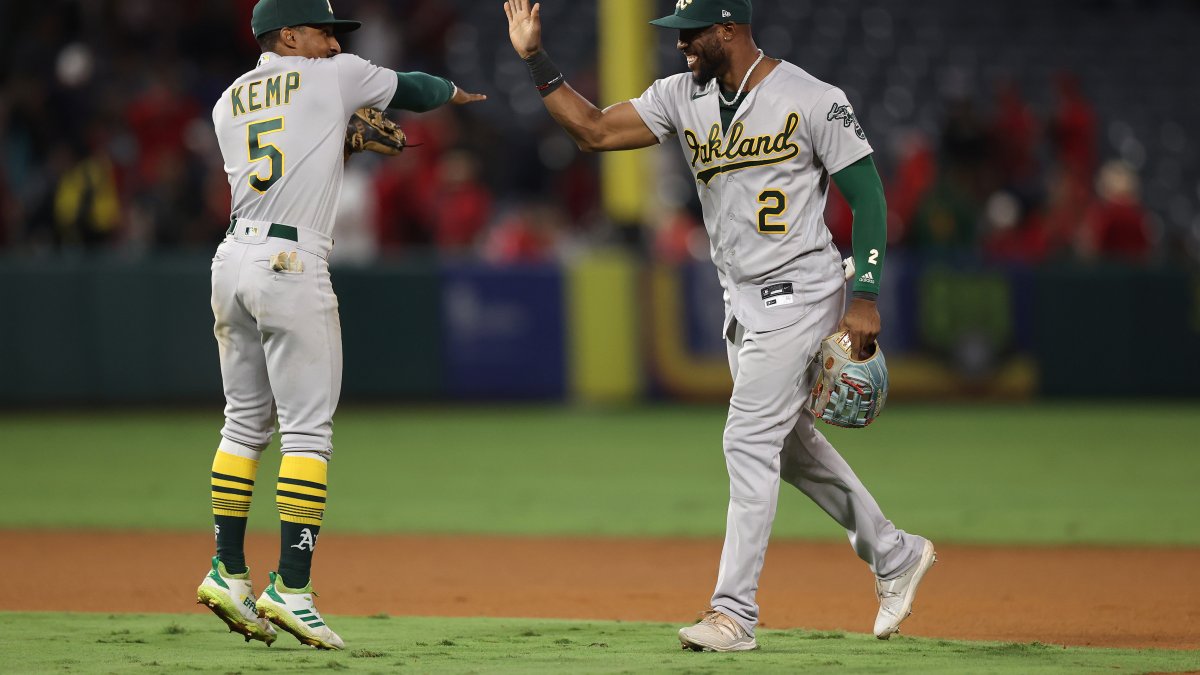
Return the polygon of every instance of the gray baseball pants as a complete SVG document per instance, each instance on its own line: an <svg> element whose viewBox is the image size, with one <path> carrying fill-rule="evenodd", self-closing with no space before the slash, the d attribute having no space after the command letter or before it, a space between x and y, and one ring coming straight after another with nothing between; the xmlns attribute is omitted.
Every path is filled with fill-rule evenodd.
<svg viewBox="0 0 1200 675"><path fill-rule="evenodd" d="M332 287L326 258L333 243L326 237L298 227L299 242L267 237L267 222L252 236L240 232L229 236L219 247L212 263L212 302L226 404L222 437L260 452L272 439L277 413L281 435L281 452L314 452L328 457L332 452L332 418L339 399L342 373L341 335L337 299ZM270 255L295 249L304 266L303 272L275 271L270 268Z"/></svg>
<svg viewBox="0 0 1200 675"><path fill-rule="evenodd" d="M735 620L752 635L760 617L756 594L777 504L780 476L803 492L847 531L852 547L877 577L885 579L898 575L917 560L925 540L896 528L883 514L879 506L842 457L814 426L814 417L805 407L816 371L812 361L822 339L836 331L844 306L842 291L814 305L797 324L778 330L756 334L737 324L728 333L727 353L734 384L723 441L730 486L726 536L712 606Z"/></svg>

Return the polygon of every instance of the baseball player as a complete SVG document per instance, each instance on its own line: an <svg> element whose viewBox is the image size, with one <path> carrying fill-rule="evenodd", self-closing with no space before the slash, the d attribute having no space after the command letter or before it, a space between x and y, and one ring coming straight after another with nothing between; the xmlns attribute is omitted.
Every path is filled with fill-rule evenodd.
<svg viewBox="0 0 1200 675"><path fill-rule="evenodd" d="M840 329L850 332L853 355L866 356L881 328L876 302L882 276L886 236L884 195L864 131L843 92L790 63L765 56L752 39L750 0L678 0L674 14L651 23L678 30L677 44L689 71L656 81L638 98L600 110L572 89L541 47L540 6L527 0L505 2L511 42L526 64L549 112L585 151L609 151L647 147L676 137L694 177L725 303L724 335L734 384L723 441L730 486L726 536L712 605L697 624L678 631L684 649L734 651L754 649L759 610L755 597L776 507L780 477L800 489L846 529L853 548L875 574L880 605L873 632L883 640L894 634L910 611L919 582L935 560L930 541L895 528L848 465L817 429L805 404L814 374L813 357L822 339ZM852 206L855 274L847 310L842 262L822 218L831 176Z"/></svg>
<svg viewBox="0 0 1200 675"><path fill-rule="evenodd" d="M361 108L398 108L424 112L448 103L462 104L486 98L463 91L446 79L416 72L398 73L342 52L336 34L358 29L359 22L336 19L328 0L259 0L253 10L251 27L263 51L256 67L228 86L214 107L213 119L232 194L230 227L212 262L212 303L226 401L225 422L212 467L211 484L217 555L197 592L198 601L210 607L233 631L271 645L276 636L272 623L306 644L323 649L342 649L343 640L324 622L314 603L309 570L325 510L332 418L340 393L342 362L339 314L327 263L342 180L348 121ZM260 454L273 436L276 415L280 426L282 458L275 497L281 521L280 567L256 602L242 548Z"/></svg>

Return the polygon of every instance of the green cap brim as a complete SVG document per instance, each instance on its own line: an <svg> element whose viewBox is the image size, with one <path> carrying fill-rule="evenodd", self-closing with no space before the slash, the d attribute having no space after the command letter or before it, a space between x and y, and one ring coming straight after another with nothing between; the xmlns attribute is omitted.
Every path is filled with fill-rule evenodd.
<svg viewBox="0 0 1200 675"><path fill-rule="evenodd" d="M332 25L335 33L346 33L358 30L362 25L362 23L358 21L348 20L335 20L326 24L319 24L322 25Z"/></svg>
<svg viewBox="0 0 1200 675"><path fill-rule="evenodd" d="M699 20L689 19L675 15L670 15L649 22L650 24L664 28L677 29L688 29L705 28L714 24L708 22Z"/></svg>
<svg viewBox="0 0 1200 675"><path fill-rule="evenodd" d="M360 21L346 20L335 20L302 25L327 26L332 26L335 34L339 34L351 32L358 30L362 25ZM255 34L256 38L272 31L287 26L285 25L260 31Z"/></svg>

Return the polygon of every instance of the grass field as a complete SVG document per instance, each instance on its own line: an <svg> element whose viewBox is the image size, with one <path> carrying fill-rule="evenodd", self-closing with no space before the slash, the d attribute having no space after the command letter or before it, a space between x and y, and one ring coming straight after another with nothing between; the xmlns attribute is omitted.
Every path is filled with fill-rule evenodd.
<svg viewBox="0 0 1200 675"><path fill-rule="evenodd" d="M884 643L869 636L832 632L761 630L759 651L734 655L682 652L674 635L677 626L660 624L502 619L372 618L338 617L338 629L355 636L354 649L342 653L314 652L284 635L270 649L260 643L241 644L208 615L0 614L0 628L5 636L5 673L60 671L163 673L188 672L226 673L268 671L302 672L337 670L365 672L612 673L645 672L665 673L804 672L873 673L888 672L954 673L1121 673L1174 672L1200 668L1200 654L1194 652L1069 648L1038 644L990 643L901 638Z"/></svg>
<svg viewBox="0 0 1200 675"><path fill-rule="evenodd" d="M724 528L727 487L720 441L724 412L718 407L651 406L622 410L592 410L556 407L376 407L346 407L338 414L326 531L559 535L720 536ZM342 670L369 672L920 672L924 673L1165 672L1200 670L1200 651L1090 649L904 638L885 644L865 635L762 630L760 652L733 656L679 652L673 625L535 620L336 617L338 630L354 636L352 652L313 653L284 635L274 648L241 644L208 615L0 614L4 672L216 672ZM1190 443L1200 410L1194 405L1053 405L1031 406L895 406L870 430L844 431L823 427L895 521L942 542L1200 545L1200 492L1195 489L1200 463ZM209 530L208 472L221 421L219 407L204 411L43 412L0 415L0 456L5 462L5 490L0 491L0 527ZM841 540L845 534L797 491L784 487L775 536ZM278 528L271 498L256 499L250 525L264 532ZM275 451L266 453L259 484L270 485L279 461Z"/></svg>
<svg viewBox="0 0 1200 675"><path fill-rule="evenodd" d="M330 531L596 535L720 535L724 528L727 487L720 441L724 412L717 407L647 407L615 411L592 411L558 407L436 408L344 408L337 417L327 526ZM1034 407L949 406L892 408L871 429L847 431L823 427L894 521L941 541L1200 545L1200 492L1195 489L1200 463L1190 443L1200 414L1197 405L1049 405ZM0 528L62 527L208 529L208 472L221 421L219 409L200 412L41 413L0 416L7 489L0 491ZM796 490L784 486L774 536L841 539L845 534ZM277 525L271 500L258 499L252 512L251 527L273 531ZM279 453L265 453L261 476L275 476Z"/></svg>

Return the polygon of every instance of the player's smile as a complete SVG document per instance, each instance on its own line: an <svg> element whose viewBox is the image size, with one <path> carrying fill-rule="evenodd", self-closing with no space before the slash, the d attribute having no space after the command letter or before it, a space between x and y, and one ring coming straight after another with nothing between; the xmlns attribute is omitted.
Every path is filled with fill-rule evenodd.
<svg viewBox="0 0 1200 675"><path fill-rule="evenodd" d="M709 39L715 32L717 25L699 29L683 29L679 31L679 37L677 43L677 48L684 55L688 67L696 84L703 86L720 74L721 69L726 60L719 43Z"/></svg>
<svg viewBox="0 0 1200 675"><path fill-rule="evenodd" d="M694 72L699 59L693 48L696 41L701 35L710 29L700 29L680 30L679 38L677 44L677 48L684 54L688 67Z"/></svg>

